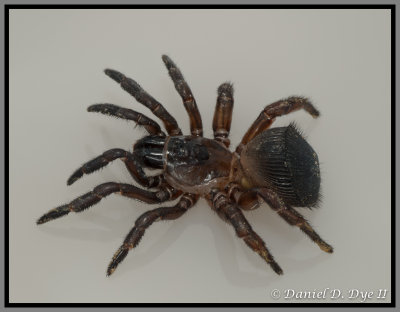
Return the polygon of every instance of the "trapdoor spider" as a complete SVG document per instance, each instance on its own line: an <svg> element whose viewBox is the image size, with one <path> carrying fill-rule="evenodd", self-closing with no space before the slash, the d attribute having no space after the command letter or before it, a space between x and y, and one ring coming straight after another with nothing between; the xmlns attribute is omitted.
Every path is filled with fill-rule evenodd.
<svg viewBox="0 0 400 312"><path fill-rule="evenodd" d="M318 157L293 124L268 130L275 118L303 108L314 117L319 117L319 112L306 98L293 96L273 103L265 107L246 133L234 153L229 150L230 141L228 137L230 131L233 106L233 86L229 83L223 83L219 88L213 122L214 139L203 138L202 120L192 93L180 70L168 56L163 55L162 59L189 115L191 135L183 135L176 121L160 103L150 95L135 81L114 70L106 69L105 73L162 121L168 134L167 136L155 121L138 112L111 104L96 104L88 107L88 112L97 112L133 121L146 129L149 135L139 140L134 144L132 152L117 148L109 150L83 165L72 174L67 183L69 186L85 174L91 173L105 166L115 159L121 159L136 182L155 191L145 190L129 184L110 182L99 185L89 192L66 204L51 210L36 221L38 225L74 212L80 212L99 202L102 198L115 193L151 204L157 204L180 198L174 206L157 208L143 213L135 222L134 226L112 258L107 270L107 275L112 274L118 265L127 255L129 251L138 245L146 230L153 222L160 220L174 220L181 216L198 201L199 197L204 197L213 210L224 220L233 226L238 237L263 258L277 274L283 274L282 270L267 248L264 242L254 230L243 215L242 210L255 209L264 201L288 223L299 228L325 252L332 253L334 249L322 239L302 216L293 207L315 207L319 201L320 177ZM162 169L162 174L151 176L146 175L143 168Z"/></svg>

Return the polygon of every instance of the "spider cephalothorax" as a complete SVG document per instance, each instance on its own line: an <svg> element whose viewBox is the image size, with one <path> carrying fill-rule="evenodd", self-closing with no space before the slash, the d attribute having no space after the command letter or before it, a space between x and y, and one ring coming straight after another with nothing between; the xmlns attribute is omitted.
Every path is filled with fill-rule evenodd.
<svg viewBox="0 0 400 312"><path fill-rule="evenodd" d="M138 112L111 104L96 104L89 107L88 111L101 113L133 121L146 129L149 134L134 144L132 152L116 148L107 151L78 168L68 180L68 186L85 174L92 173L118 158L122 160L135 181L144 187L156 190L146 190L132 185L113 182L104 183L69 203L53 209L38 219L37 223L41 224L72 212L80 212L99 202L103 197L116 193L151 204L156 204L180 198L174 206L157 208L143 213L135 222L134 226L114 256L107 270L107 275L111 275L118 265L127 255L129 250L137 246L146 229L155 221L177 219L196 203L199 197L204 197L212 208L224 220L233 226L237 234L251 249L259 254L272 268L278 274L284 273L266 247L264 241L255 233L241 211L255 209L264 201L286 221L291 225L297 226L326 252L333 253L333 248L319 237L308 223L292 206L303 207L315 207L319 201L320 177L319 164L317 155L294 125L269 129L275 118L303 108L314 117L318 117L319 113L307 99L302 97L289 97L266 106L244 136L234 152L228 150L230 143L229 137L233 106L233 89L231 83L224 83L218 89L218 96L213 121L214 140L202 137L202 121L195 100L189 87L178 68L168 56L164 55L162 58L189 115L191 135L184 136L175 120L158 101L153 98L133 80L114 70L106 69L105 73L119 84L139 102L147 107L163 122L168 135L164 133L156 122ZM151 176L146 175L144 168L155 169L162 169L162 174Z"/></svg>

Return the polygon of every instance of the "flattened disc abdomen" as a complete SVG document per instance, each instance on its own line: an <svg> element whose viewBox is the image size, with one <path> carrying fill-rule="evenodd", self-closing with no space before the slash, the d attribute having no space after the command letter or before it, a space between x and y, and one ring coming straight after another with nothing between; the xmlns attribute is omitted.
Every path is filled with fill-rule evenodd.
<svg viewBox="0 0 400 312"><path fill-rule="evenodd" d="M261 133L246 145L241 155L241 164L247 179L255 186L269 187L275 191L290 205L302 207L311 207L318 204L320 187L320 173L318 157L316 153L292 123L287 127L282 127L270 129Z"/></svg>

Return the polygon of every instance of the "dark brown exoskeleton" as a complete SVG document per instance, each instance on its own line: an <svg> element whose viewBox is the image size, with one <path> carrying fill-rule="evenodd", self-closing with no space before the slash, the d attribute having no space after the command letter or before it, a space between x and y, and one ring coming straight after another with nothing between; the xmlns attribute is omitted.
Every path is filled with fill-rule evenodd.
<svg viewBox="0 0 400 312"><path fill-rule="evenodd" d="M200 197L204 197L212 208L224 220L233 226L237 234L252 250L256 252L279 274L284 273L266 247L264 241L256 234L241 211L255 209L264 201L288 223L298 227L326 252L333 253L333 248L319 237L310 225L293 207L315 207L319 203L320 185L319 161L317 155L294 125L269 129L275 118L303 108L314 117L318 117L319 113L307 99L302 97L290 97L266 106L244 136L234 152L228 150L230 143L229 137L233 106L233 89L231 83L224 83L218 89L218 97L213 122L214 139L203 138L201 117L191 91L178 68L169 57L164 55L162 58L189 115L191 135L184 136L175 120L158 101L153 98L133 80L114 70L107 69L105 73L117 82L139 102L147 107L162 120L167 131L167 136L156 122L137 112L110 104L96 104L89 107L88 111L101 113L134 121L146 129L149 135L136 142L132 152L119 149L112 149L86 163L72 174L68 181L68 186L85 174L91 173L105 166L110 162L119 158L123 161L135 181L147 188L156 188L153 192L128 184L110 182L99 185L89 192L67 204L51 210L40 218L36 223L41 224L67 214L71 211L80 212L98 202L104 197L114 193L137 199L150 204L156 204L180 198L174 206L157 208L143 213L137 220L121 246L117 251L107 269L107 275L112 274L116 267L127 255L129 250L137 246L146 229L155 221L177 219L196 203ZM142 168L162 169L161 175L147 176Z"/></svg>

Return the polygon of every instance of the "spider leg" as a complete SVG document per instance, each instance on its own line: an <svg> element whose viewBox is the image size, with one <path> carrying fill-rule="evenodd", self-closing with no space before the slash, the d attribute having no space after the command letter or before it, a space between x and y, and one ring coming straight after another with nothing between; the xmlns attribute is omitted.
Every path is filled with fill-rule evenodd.
<svg viewBox="0 0 400 312"><path fill-rule="evenodd" d="M121 261L122 262L127 255L130 249L134 248L138 245L146 230L153 222L161 220L173 220L178 218L182 215L197 202L199 196L194 194L184 193L176 205L171 207L162 207L151 210L144 213L135 221L135 225L128 234L120 248L115 253L107 269L107 276L111 275L115 270Z"/></svg>
<svg viewBox="0 0 400 312"><path fill-rule="evenodd" d="M182 134L181 130L178 125L174 117L171 116L161 103L160 103L145 91L137 82L132 79L127 77L121 73L115 70L110 69L106 69L105 72L112 79L120 84L122 88L134 97L138 102L142 104L148 108L158 117L162 120L169 135L178 135Z"/></svg>
<svg viewBox="0 0 400 312"><path fill-rule="evenodd" d="M301 214L291 207L287 205L279 198L277 194L272 191L268 189L258 189L257 192L271 208L279 214L285 221L291 225L299 227L301 231L302 231L324 251L328 253L332 253L334 248L324 241L315 231L311 226L304 218Z"/></svg>
<svg viewBox="0 0 400 312"><path fill-rule="evenodd" d="M228 197L238 204L241 209L250 210L258 208L261 203L260 199L263 200L287 222L291 225L299 227L300 229L316 243L317 243L322 250L329 253L333 253L333 247L328 244L321 238L304 218L303 216L290 206L286 205L279 197L278 195L271 190L264 188L257 188L243 191L237 183L231 183L227 188Z"/></svg>
<svg viewBox="0 0 400 312"><path fill-rule="evenodd" d="M135 121L138 125L142 126L147 130L149 134L154 135L165 136L165 133L161 130L160 126L156 122L144 115L140 113L130 109L124 108L111 104L106 103L104 104L95 104L88 107L88 112L98 112L103 114L112 116L123 119Z"/></svg>
<svg viewBox="0 0 400 312"><path fill-rule="evenodd" d="M259 207L263 200L259 198L257 192L253 189L244 190L240 185L234 182L230 182L227 186L225 190L229 199L236 203L241 209L246 210L253 210Z"/></svg>
<svg viewBox="0 0 400 312"><path fill-rule="evenodd" d="M113 182L108 182L97 186L91 191L79 197L68 204L60 206L49 211L37 220L37 224L42 224L66 215L70 212L80 212L99 202L103 198L113 193L118 193L123 196L136 199L149 204L160 203L177 198L182 192L174 189L168 185L164 185L157 191L151 192L136 187L132 185Z"/></svg>
<svg viewBox="0 0 400 312"><path fill-rule="evenodd" d="M129 172L134 179L141 185L149 188L154 187L161 185L164 181L163 174L159 175L150 177L147 176L142 168L141 163L137 159L134 154L131 153L122 149L116 148L117 149L112 149L105 152L101 155L89 161L84 164L73 173L67 181L67 185L71 185L85 174L89 174L106 166L112 161L119 158L124 162Z"/></svg>
<svg viewBox="0 0 400 312"><path fill-rule="evenodd" d="M219 86L218 91L217 103L216 104L213 121L213 126L214 138L218 141L222 142L226 147L229 147L230 141L228 138L230 130L232 118L232 114L234 101L233 96L233 85L227 82Z"/></svg>
<svg viewBox="0 0 400 312"><path fill-rule="evenodd" d="M234 228L238 237L244 240L244 241L250 248L261 256L271 267L277 274L283 274L283 272L279 265L275 262L274 258L268 250L264 242L252 228L237 205L229 201L225 194L221 192L214 192L211 196L211 203L212 209L216 211L221 218L231 224Z"/></svg>
<svg viewBox="0 0 400 312"><path fill-rule="evenodd" d="M301 97L297 97L293 96L286 99L280 100L269 105L265 107L258 117L247 131L238 147L236 148L236 152L240 153L243 147L256 136L263 131L270 127L270 126L274 121L276 117L282 116L298 110L303 109L309 113L315 118L319 117L319 112L311 103L307 98Z"/></svg>
<svg viewBox="0 0 400 312"><path fill-rule="evenodd" d="M196 103L195 99L189 86L185 80L181 72L177 66L167 55L163 55L162 59L168 70L170 76L174 84L177 91L181 97L186 110L189 115L190 119L190 124L191 134L194 136L202 136L203 134L202 121L201 116Z"/></svg>

